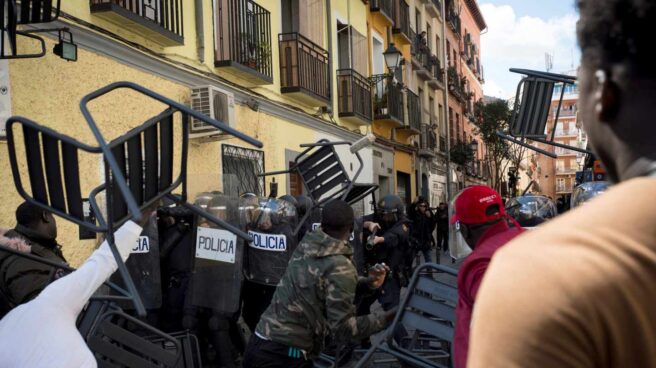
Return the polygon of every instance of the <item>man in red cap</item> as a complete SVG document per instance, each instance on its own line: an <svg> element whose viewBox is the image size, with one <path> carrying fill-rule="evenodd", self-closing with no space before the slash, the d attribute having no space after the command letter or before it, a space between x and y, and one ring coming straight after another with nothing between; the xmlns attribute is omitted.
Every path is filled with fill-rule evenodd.
<svg viewBox="0 0 656 368"><path fill-rule="evenodd" d="M512 218L506 215L502 200L498 192L487 186L480 185L467 188L455 199L455 212L450 222L456 225L466 242L473 251L463 263L458 272L458 301L456 311L455 350L455 368L467 367L467 357L471 316L477 292L490 261L496 250L524 231ZM515 226L511 228L508 221L511 221Z"/></svg>

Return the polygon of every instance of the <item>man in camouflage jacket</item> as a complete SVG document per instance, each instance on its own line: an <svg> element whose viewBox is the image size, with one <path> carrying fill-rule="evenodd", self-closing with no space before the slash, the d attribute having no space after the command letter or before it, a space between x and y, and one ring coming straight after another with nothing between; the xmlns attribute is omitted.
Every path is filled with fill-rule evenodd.
<svg viewBox="0 0 656 368"><path fill-rule="evenodd" d="M286 271L278 286L270 306L262 316L256 330L248 345L243 363L243 367L312 367L311 359L318 356L322 349L325 338L330 334L335 342L344 343L361 339L383 330L395 312L382 312L356 317L353 303L357 288L363 286L372 291L381 286L388 269L380 264L371 270L368 278L359 278L352 260L353 250L347 241L353 229L354 217L353 210L345 201L334 200L324 205L321 229L307 234L293 254Z"/></svg>

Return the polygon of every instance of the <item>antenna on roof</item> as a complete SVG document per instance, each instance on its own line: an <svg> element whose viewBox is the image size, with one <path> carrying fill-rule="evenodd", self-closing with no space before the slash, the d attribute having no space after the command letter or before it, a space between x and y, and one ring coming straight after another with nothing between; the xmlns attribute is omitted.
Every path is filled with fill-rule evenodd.
<svg viewBox="0 0 656 368"><path fill-rule="evenodd" d="M553 54L547 53L545 53L545 64L546 72L551 72L551 71L553 68Z"/></svg>

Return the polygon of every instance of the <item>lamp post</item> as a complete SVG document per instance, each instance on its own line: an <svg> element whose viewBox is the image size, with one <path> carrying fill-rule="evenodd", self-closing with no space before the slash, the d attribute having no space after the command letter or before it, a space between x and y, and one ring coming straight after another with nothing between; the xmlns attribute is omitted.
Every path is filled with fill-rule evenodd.
<svg viewBox="0 0 656 368"><path fill-rule="evenodd" d="M389 71L389 77L393 77L394 74L400 63L401 58L402 54L395 46L393 42L390 42L388 47L383 53L385 63Z"/></svg>
<svg viewBox="0 0 656 368"><path fill-rule="evenodd" d="M470 143L470 148L472 152L472 156L471 167L472 174L477 174L475 169L477 168L478 148L479 144L477 140L473 138L471 142Z"/></svg>

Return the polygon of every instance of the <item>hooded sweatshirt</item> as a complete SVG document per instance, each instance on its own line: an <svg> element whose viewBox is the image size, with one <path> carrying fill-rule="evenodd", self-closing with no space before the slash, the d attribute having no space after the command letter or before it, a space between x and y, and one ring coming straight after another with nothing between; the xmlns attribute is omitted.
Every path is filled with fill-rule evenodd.
<svg viewBox="0 0 656 368"><path fill-rule="evenodd" d="M355 317L354 299L359 279L352 259L353 251L348 242L338 240L329 236L319 229L306 235L293 254L286 271L277 288L271 303L261 318L256 330L257 335L261 338L303 350L310 359L318 356L323 347L324 338L330 333L336 341L343 342L357 340L367 337L384 329L386 323L384 313Z"/></svg>
<svg viewBox="0 0 656 368"><path fill-rule="evenodd" d="M55 269L51 266L45 265L4 251L0 248L0 296L10 309L26 302L36 297L47 284L65 274L64 269ZM0 229L0 246L37 256L66 265L66 261L61 252L59 245L53 240L47 240L40 237L26 228L19 225L13 230ZM0 310L0 319L4 313Z"/></svg>

